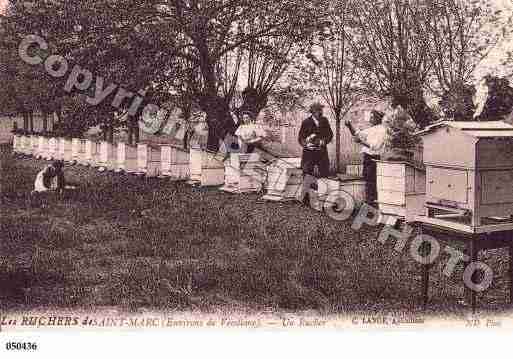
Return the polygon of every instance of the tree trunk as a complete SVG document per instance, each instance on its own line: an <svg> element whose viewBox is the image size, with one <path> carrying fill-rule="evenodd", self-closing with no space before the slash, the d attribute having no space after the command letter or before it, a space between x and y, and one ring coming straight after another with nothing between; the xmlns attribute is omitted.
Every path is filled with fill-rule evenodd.
<svg viewBox="0 0 513 359"><path fill-rule="evenodd" d="M140 141L140 130L138 121L135 120L133 124L134 143L136 146Z"/></svg>
<svg viewBox="0 0 513 359"><path fill-rule="evenodd" d="M102 133L103 141L107 142L108 138L108 134L109 128L107 123L105 121L102 125Z"/></svg>
<svg viewBox="0 0 513 359"><path fill-rule="evenodd" d="M133 145L133 139L134 135L133 122L132 117L129 116L127 121L128 139L127 138L128 145Z"/></svg>
<svg viewBox="0 0 513 359"><path fill-rule="evenodd" d="M22 114L23 118L23 128L25 132L27 131L29 126L28 125L28 116L27 112L23 112Z"/></svg>
<svg viewBox="0 0 513 359"><path fill-rule="evenodd" d="M48 113L45 111L42 112L43 128L43 133L45 133L45 135L48 131Z"/></svg>
<svg viewBox="0 0 513 359"><path fill-rule="evenodd" d="M336 159L335 168L336 174L340 173L341 172L340 165L341 160L340 156L341 144L341 122L340 113L337 113L335 118L336 124L336 139L335 143L336 149Z"/></svg>
<svg viewBox="0 0 513 359"><path fill-rule="evenodd" d="M30 132L33 133L34 131L34 120L33 116L34 114L32 110L29 113Z"/></svg>
<svg viewBox="0 0 513 359"><path fill-rule="evenodd" d="M188 148L188 143L189 131L190 125L189 127L191 115L191 107L189 106L184 106L182 109L182 114L184 121L183 126L185 127L184 131L183 144L183 148L186 149Z"/></svg>
<svg viewBox="0 0 513 359"><path fill-rule="evenodd" d="M207 114L208 131L207 146L207 151L216 152L220 149L220 141L225 138L227 134L234 132L234 123L231 116L228 104L226 99L216 95L211 95L205 94L200 100L201 109Z"/></svg>
<svg viewBox="0 0 513 359"><path fill-rule="evenodd" d="M114 127L111 125L109 125L108 130L108 142L112 144L114 141Z"/></svg>

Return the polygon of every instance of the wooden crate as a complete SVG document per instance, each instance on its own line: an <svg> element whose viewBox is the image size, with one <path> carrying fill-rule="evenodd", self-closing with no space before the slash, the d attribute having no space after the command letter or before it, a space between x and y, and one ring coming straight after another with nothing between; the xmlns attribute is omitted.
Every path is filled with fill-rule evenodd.
<svg viewBox="0 0 513 359"><path fill-rule="evenodd" d="M224 184L225 173L224 160L220 154L210 153L197 148L191 148L189 153L190 157L190 184L202 186L219 186Z"/></svg>
<svg viewBox="0 0 513 359"><path fill-rule="evenodd" d="M39 140L38 148L37 152L36 157L40 159L48 158L49 144L48 138L47 138L43 136L39 136L38 142Z"/></svg>
<svg viewBox="0 0 513 359"><path fill-rule="evenodd" d="M160 175L161 164L160 162L161 158L161 154L160 147L147 144L139 143L137 147L137 172L145 175L149 177L156 177Z"/></svg>
<svg viewBox="0 0 513 359"><path fill-rule="evenodd" d="M117 148L117 160L116 171L124 171L130 173L137 172L137 147L126 144L127 143L119 142Z"/></svg>
<svg viewBox="0 0 513 359"><path fill-rule="evenodd" d="M106 141L101 141L99 146L98 165L101 170L114 170L116 167L116 158L117 154L116 149L116 145Z"/></svg>
<svg viewBox="0 0 513 359"><path fill-rule="evenodd" d="M84 164L85 162L85 140L78 138L73 138L72 141L72 148L71 153L72 161L74 161L77 163Z"/></svg>
<svg viewBox="0 0 513 359"><path fill-rule="evenodd" d="M266 166L262 163L259 153L254 153L248 154L232 153L229 159L225 161L225 178L224 185L221 189L228 192L238 193L257 192L261 190L265 181L266 175Z"/></svg>
<svg viewBox="0 0 513 359"><path fill-rule="evenodd" d="M189 179L190 175L190 164L189 162L190 158L189 152L182 148L176 146L170 145L161 145L161 175L163 176L170 177L175 180L185 180Z"/></svg>
<svg viewBox="0 0 513 359"><path fill-rule="evenodd" d="M408 196L417 195L424 195L426 190L426 174L424 169L407 162L383 161L376 161L377 169L376 188L377 186L377 200L379 208L384 214L395 215L399 217L406 218L408 214L407 201ZM411 210L416 211L417 209L412 207Z"/></svg>
<svg viewBox="0 0 513 359"><path fill-rule="evenodd" d="M267 177L265 183L266 194L262 199L274 201L284 201L299 200L302 194L303 174L301 167L300 169L301 158L282 158L274 161L267 168Z"/></svg>

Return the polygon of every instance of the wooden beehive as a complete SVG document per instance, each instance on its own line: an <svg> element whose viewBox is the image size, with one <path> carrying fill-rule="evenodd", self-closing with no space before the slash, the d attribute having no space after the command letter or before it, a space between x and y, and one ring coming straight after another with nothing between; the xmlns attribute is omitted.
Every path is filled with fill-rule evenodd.
<svg viewBox="0 0 513 359"><path fill-rule="evenodd" d="M76 162L81 164L85 163L85 140L78 138L73 138L72 141L72 147L71 154L72 160Z"/></svg>
<svg viewBox="0 0 513 359"><path fill-rule="evenodd" d="M114 170L116 166L116 156L117 154L116 149L116 145L106 141L101 141L99 149L99 156L98 165L100 169Z"/></svg>
<svg viewBox="0 0 513 359"><path fill-rule="evenodd" d="M54 137L53 137L49 139L49 143L48 156L45 158L48 160L52 160L57 158L58 156L58 139Z"/></svg>
<svg viewBox="0 0 513 359"><path fill-rule="evenodd" d="M120 142L117 147L117 154L116 171L124 171L130 173L137 172L137 147Z"/></svg>
<svg viewBox="0 0 513 359"><path fill-rule="evenodd" d="M361 178L350 176L346 176L343 178L321 178L316 180L317 190L315 190L304 188L306 182L303 183L303 190L302 195L309 194L309 199L311 207L319 211L336 205L339 199L345 199L346 194L353 199L354 204L365 202L365 181Z"/></svg>
<svg viewBox="0 0 513 359"><path fill-rule="evenodd" d="M72 144L70 139L64 138L59 138L58 145L58 152L57 159L62 160L67 162L71 162L72 160Z"/></svg>
<svg viewBox="0 0 513 359"><path fill-rule="evenodd" d="M156 177L160 175L160 170L161 166L160 162L161 156L160 147L148 144L139 143L137 147L137 172L145 175L149 177Z"/></svg>
<svg viewBox="0 0 513 359"><path fill-rule="evenodd" d="M221 189L228 192L237 193L257 192L261 190L265 181L266 173L266 167L263 163L259 154L257 153L244 154L238 153L231 153L230 158L225 161L225 176L224 185Z"/></svg>
<svg viewBox="0 0 513 359"><path fill-rule="evenodd" d="M224 157L222 153L217 154L205 151L198 148L191 148L189 153L190 157L190 178L189 183L194 185L205 186L218 186L223 185L225 176Z"/></svg>
<svg viewBox="0 0 513 359"><path fill-rule="evenodd" d="M99 160L99 143L95 141L87 139L85 142L85 158L86 164L95 167L93 166L98 166Z"/></svg>
<svg viewBox="0 0 513 359"><path fill-rule="evenodd" d="M43 136L39 136L38 142L39 141L37 154L36 155L37 158L47 158L48 156L49 145L48 138L47 138Z"/></svg>
<svg viewBox="0 0 513 359"><path fill-rule="evenodd" d="M301 167L301 158L280 158L272 162L267 168L267 177L265 182L266 194L262 199L273 201L284 201L299 200L302 192L303 174Z"/></svg>
<svg viewBox="0 0 513 359"><path fill-rule="evenodd" d="M501 121L487 121L485 122L442 122L433 125L421 132L424 149L423 156L426 169L426 197L425 201L426 211L424 216L419 217L422 221L437 224L472 233L480 233L513 229L513 126Z"/></svg>
<svg viewBox="0 0 513 359"><path fill-rule="evenodd" d="M376 161L377 171L376 185L377 189L377 200L380 211L385 214L398 216L404 218L408 221L423 213L425 194L426 181L425 168L408 162L388 161Z"/></svg>
<svg viewBox="0 0 513 359"><path fill-rule="evenodd" d="M190 178L189 152L182 148L172 145L167 144L163 144L161 147L161 175L166 177L170 177L174 180L186 180Z"/></svg>
<svg viewBox="0 0 513 359"><path fill-rule="evenodd" d="M20 136L16 134L14 134L13 137L12 147L12 151L15 153L19 153L20 147Z"/></svg>
<svg viewBox="0 0 513 359"><path fill-rule="evenodd" d="M39 139L40 136L37 136L34 135L30 136L30 155L37 157L38 153Z"/></svg>
<svg viewBox="0 0 513 359"><path fill-rule="evenodd" d="M21 153L23 153L25 155L31 155L32 153L30 138L30 136L22 136L21 139L22 146L21 149Z"/></svg>

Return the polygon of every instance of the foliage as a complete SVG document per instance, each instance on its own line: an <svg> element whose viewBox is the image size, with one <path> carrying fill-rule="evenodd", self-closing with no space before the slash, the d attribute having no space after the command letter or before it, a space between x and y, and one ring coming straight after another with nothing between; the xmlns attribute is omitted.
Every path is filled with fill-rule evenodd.
<svg viewBox="0 0 513 359"><path fill-rule="evenodd" d="M485 85L488 89L487 97L481 112L480 112L476 118L478 120L482 120L486 121L491 120L502 120L512 112L513 108L513 87L511 87L508 79L490 76L485 77Z"/></svg>
<svg viewBox="0 0 513 359"><path fill-rule="evenodd" d="M409 150L415 147L419 141L419 138L414 134L416 126L409 114L399 106L398 107L386 115L383 121L387 127L389 138L389 147L392 149Z"/></svg>
<svg viewBox="0 0 513 359"><path fill-rule="evenodd" d="M461 83L455 83L449 90L444 92L439 102L439 104L443 111L446 118L457 121L469 121L473 119L476 107L473 100L476 93L475 87L471 85L466 85L460 82Z"/></svg>

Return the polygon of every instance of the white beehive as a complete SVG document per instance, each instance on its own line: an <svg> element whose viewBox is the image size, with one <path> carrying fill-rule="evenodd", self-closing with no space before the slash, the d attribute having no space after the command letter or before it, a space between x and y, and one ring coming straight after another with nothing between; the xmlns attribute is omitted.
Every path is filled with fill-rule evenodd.
<svg viewBox="0 0 513 359"><path fill-rule="evenodd" d="M38 151L36 157L39 158L48 158L49 144L48 138L44 137L45 136L40 136L39 138Z"/></svg>
<svg viewBox="0 0 513 359"><path fill-rule="evenodd" d="M245 154L235 153L231 153L229 158L225 162L225 176L224 185L221 189L229 192L238 193L257 192L261 190L265 181L266 175L266 166L262 163L260 155L257 153Z"/></svg>
<svg viewBox="0 0 513 359"><path fill-rule="evenodd" d="M377 200L380 211L385 214L393 215L404 218L409 221L423 212L425 196L426 178L425 169L411 163L394 161L376 161L377 173L376 183L377 191Z"/></svg>
<svg viewBox="0 0 513 359"><path fill-rule="evenodd" d="M40 136L39 136L34 135L30 136L30 154L35 157L39 156L38 155L39 138Z"/></svg>
<svg viewBox="0 0 513 359"><path fill-rule="evenodd" d="M85 162L85 140L78 138L73 138L72 141L72 147L71 154L72 160L76 162L81 164Z"/></svg>
<svg viewBox="0 0 513 359"><path fill-rule="evenodd" d="M99 150L100 146L99 142L93 141L94 140L87 139L85 142L85 160L87 164L94 167L99 165Z"/></svg>
<svg viewBox="0 0 513 359"><path fill-rule="evenodd" d="M19 153L20 151L20 145L21 141L20 140L20 136L16 134L14 134L13 137L12 147L12 151L15 153Z"/></svg>
<svg viewBox="0 0 513 359"><path fill-rule="evenodd" d="M54 159L56 156L58 147L57 144L57 139L53 137L50 137L48 141L48 150L47 155L45 158L45 159L50 160Z"/></svg>
<svg viewBox="0 0 513 359"><path fill-rule="evenodd" d="M182 148L175 146L166 144L161 146L161 175L164 176L170 177L175 180L185 180L189 179L190 174L189 157L189 152Z"/></svg>
<svg viewBox="0 0 513 359"><path fill-rule="evenodd" d="M114 170L116 166L116 158L117 154L115 145L109 142L105 141L101 141L99 146L98 165L101 169Z"/></svg>
<svg viewBox="0 0 513 359"><path fill-rule="evenodd" d="M267 194L262 198L266 200L280 201L300 200L302 193L303 173L301 167L301 158L280 158L273 161L267 168L267 177L265 182L265 186Z"/></svg>
<svg viewBox="0 0 513 359"><path fill-rule="evenodd" d="M21 153L23 153L25 155L31 155L31 147L30 136L22 136L21 139L22 146L21 149Z"/></svg>
<svg viewBox="0 0 513 359"><path fill-rule="evenodd" d="M219 153L217 154L209 152L196 148L191 148L189 153L190 157L190 183L195 185L206 186L219 186L223 184L225 175L224 160L223 154Z"/></svg>
<svg viewBox="0 0 513 359"><path fill-rule="evenodd" d="M513 229L513 126L501 121L488 121L484 122L443 122L432 125L420 133L423 139L424 151L423 156L426 169L426 214L418 218L423 221L442 225L472 233L479 233Z"/></svg>
<svg viewBox="0 0 513 359"><path fill-rule="evenodd" d="M24 135L20 135L19 138L19 142L18 147L19 153L24 154L25 152L25 137Z"/></svg>
<svg viewBox="0 0 513 359"><path fill-rule="evenodd" d="M160 170L161 166L160 162L161 158L160 147L151 145L149 144L139 143L137 147L137 172L145 175L149 177L156 177L160 175Z"/></svg>
<svg viewBox="0 0 513 359"><path fill-rule="evenodd" d="M65 138L60 138L58 144L58 159L62 160L66 162L71 162L72 160L72 144L71 139Z"/></svg>
<svg viewBox="0 0 513 359"><path fill-rule="evenodd" d="M117 149L117 160L116 171L124 171L128 173L132 173L137 171L137 147L126 144L127 143L119 142Z"/></svg>

